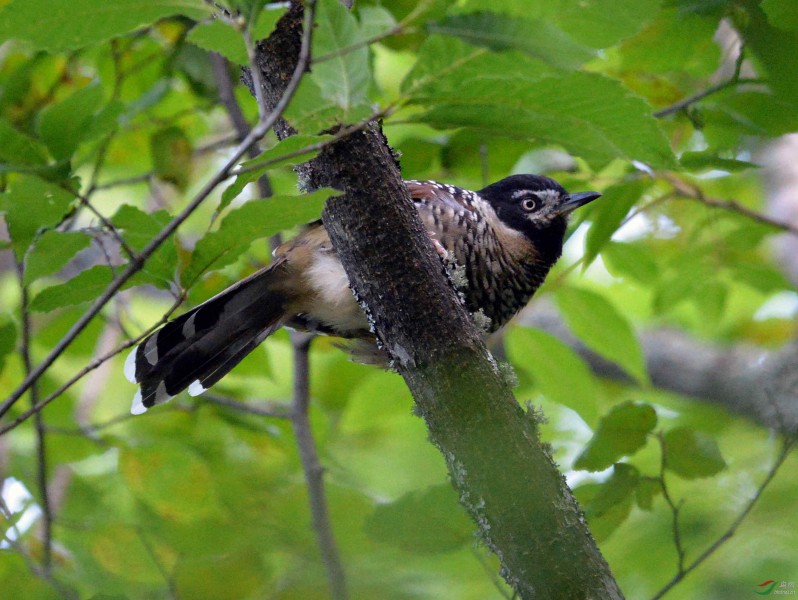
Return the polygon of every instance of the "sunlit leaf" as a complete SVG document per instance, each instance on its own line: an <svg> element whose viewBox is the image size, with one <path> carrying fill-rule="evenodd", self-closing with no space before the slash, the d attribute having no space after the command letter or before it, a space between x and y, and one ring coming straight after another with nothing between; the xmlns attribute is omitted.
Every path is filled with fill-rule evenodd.
<svg viewBox="0 0 798 600"><path fill-rule="evenodd" d="M200 0L117 0L110 2L103 0L11 0L0 12L0 42L12 38L28 41L36 48L53 52L79 48L106 40L148 25L160 19L180 14L199 20L211 13L208 4Z"/></svg>
<svg viewBox="0 0 798 600"><path fill-rule="evenodd" d="M470 127L484 135L534 138L546 144L559 145L593 165L600 166L618 158L642 161L656 167L673 167L675 163L672 153L647 104L615 81L595 73L553 70L547 67L537 68L534 62L492 54L448 39L433 36L425 44L420 53L421 66L410 73L402 86L413 103L425 106L426 110L414 116L414 120L440 128ZM502 61L513 60L514 66L502 67ZM426 60L433 53L435 58Z"/></svg>
<svg viewBox="0 0 798 600"><path fill-rule="evenodd" d="M0 210L5 212L12 245L19 259L21 259L38 233L57 224L66 213L74 199L74 195L58 186L33 176L22 176L15 180L9 190L0 197Z"/></svg>
<svg viewBox="0 0 798 600"><path fill-rule="evenodd" d="M515 367L530 372L536 385L547 398L575 410L589 425L593 425L597 417L596 398L597 383L593 375L582 359L565 344L550 334L535 329L515 328L508 335L506 341L509 355Z"/></svg>
<svg viewBox="0 0 798 600"><path fill-rule="evenodd" d="M687 479L703 478L714 475L726 468L726 463L722 456L714 438L705 433L686 427L676 427L664 433L665 453L665 465L667 469Z"/></svg>
<svg viewBox="0 0 798 600"><path fill-rule="evenodd" d="M636 180L619 184L606 189L603 193L603 199L591 207L590 215L591 225L586 237L583 263L585 268L590 265L610 240L628 214L632 207L641 200L645 192L650 187L651 183L643 180Z"/></svg>
<svg viewBox="0 0 798 600"><path fill-rule="evenodd" d="M638 340L628 320L603 296L595 292L569 286L558 289L556 295L557 302L570 329L591 349L622 367L626 372L642 382L648 380L643 353Z"/></svg>
<svg viewBox="0 0 798 600"><path fill-rule="evenodd" d="M639 244L616 242L609 242L602 248L601 255L605 265L610 273L618 277L629 276L643 284L651 284L655 282L659 273L659 268L651 253L648 249Z"/></svg>
<svg viewBox="0 0 798 600"><path fill-rule="evenodd" d="M601 420L598 428L589 442L574 464L574 468L592 471L602 471L618 461L622 457L630 455L636 452L645 445L648 435L653 429L657 422L656 411L648 404L628 402L615 407L605 416Z"/></svg>
<svg viewBox="0 0 798 600"><path fill-rule="evenodd" d="M93 238L82 232L61 232L50 230L39 236L31 250L27 255L25 260L26 266L24 274L24 281L27 285L41 277L55 273L67 264L79 252L88 247Z"/></svg>

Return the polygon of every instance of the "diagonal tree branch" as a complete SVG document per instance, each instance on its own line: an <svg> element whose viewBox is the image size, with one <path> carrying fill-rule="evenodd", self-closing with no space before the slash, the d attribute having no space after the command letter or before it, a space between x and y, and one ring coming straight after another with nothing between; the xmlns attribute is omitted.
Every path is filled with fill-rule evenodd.
<svg viewBox="0 0 798 600"><path fill-rule="evenodd" d="M501 558L503 576L523 598L622 598L620 592L585 525L572 494L538 439L536 421L522 411L485 347L479 333L444 274L442 265L421 225L402 181L398 165L377 123L353 133L297 169L306 187L333 186L345 193L328 202L322 217L356 294L370 318L376 332L414 396L419 414L425 419L432 439L444 456L461 499L479 527L481 539ZM266 101L279 97L287 74L295 67L302 31L303 4L294 1L268 41L259 46L258 67L267 86ZM275 129L280 139L295 133L290 124L280 120Z"/></svg>

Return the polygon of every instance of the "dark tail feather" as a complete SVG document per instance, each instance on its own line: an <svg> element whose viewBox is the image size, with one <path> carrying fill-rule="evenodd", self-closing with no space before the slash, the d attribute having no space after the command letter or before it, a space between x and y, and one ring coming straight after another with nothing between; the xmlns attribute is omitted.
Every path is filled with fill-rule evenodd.
<svg viewBox="0 0 798 600"><path fill-rule="evenodd" d="M140 343L131 353L125 364L125 374L130 381L141 386L134 398L131 410L132 414L140 414L156 404L165 402L187 388L190 395L198 395L217 382L285 321L286 295L279 290L278 284L283 275L282 260L250 276L188 312L167 323Z"/></svg>

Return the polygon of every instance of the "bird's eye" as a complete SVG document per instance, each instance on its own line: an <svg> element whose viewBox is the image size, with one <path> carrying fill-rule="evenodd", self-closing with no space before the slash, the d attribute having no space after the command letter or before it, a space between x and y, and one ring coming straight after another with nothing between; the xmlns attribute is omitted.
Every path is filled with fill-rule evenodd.
<svg viewBox="0 0 798 600"><path fill-rule="evenodd" d="M535 200L531 198L528 198L524 200L523 199L522 206L526 211L534 211L537 206L536 200Z"/></svg>

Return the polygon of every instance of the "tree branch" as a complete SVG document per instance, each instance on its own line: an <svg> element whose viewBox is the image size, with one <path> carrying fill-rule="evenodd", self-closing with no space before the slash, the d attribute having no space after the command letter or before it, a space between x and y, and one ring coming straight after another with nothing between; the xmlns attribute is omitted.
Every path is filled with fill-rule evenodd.
<svg viewBox="0 0 798 600"><path fill-rule="evenodd" d="M397 163L378 125L374 123L323 150L317 158L297 169L306 187L334 186L345 194L329 201L322 217L358 298L368 315L382 344L392 357L414 396L418 411L428 424L431 439L443 453L462 501L480 528L481 539L501 558L503 575L523 598L622 598L620 592L587 529L573 496L537 437L537 423L522 411L484 346L481 337L448 280L402 182ZM268 41L260 45L258 63L267 86L266 101L279 96L287 74L295 64L301 34L303 6L294 1ZM275 129L281 139L295 132L284 120Z"/></svg>
<svg viewBox="0 0 798 600"><path fill-rule="evenodd" d="M346 600L348 596L345 573L333 533L328 511L323 477L324 470L319 461L318 454L309 419L310 392L309 387L309 348L314 336L292 331L291 338L294 351L294 392L291 418L308 491L312 525L327 575L332 600Z"/></svg>

